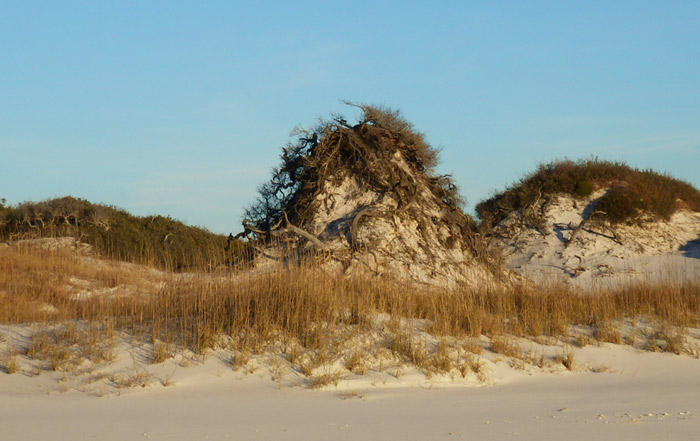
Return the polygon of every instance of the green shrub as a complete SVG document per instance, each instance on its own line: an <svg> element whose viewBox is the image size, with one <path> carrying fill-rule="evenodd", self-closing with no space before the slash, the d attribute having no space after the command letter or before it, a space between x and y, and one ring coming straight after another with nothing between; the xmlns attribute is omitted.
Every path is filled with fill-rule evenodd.
<svg viewBox="0 0 700 441"><path fill-rule="evenodd" d="M578 196L582 197L586 197L593 193L594 189L594 185L592 181L588 180L583 180L585 181L580 181L577 186L576 193Z"/></svg>
<svg viewBox="0 0 700 441"><path fill-rule="evenodd" d="M618 185L611 188L599 202L596 207L598 211L605 213L606 218L615 223L619 223L635 217L638 212L643 209L643 201L634 189L629 188L629 186Z"/></svg>
<svg viewBox="0 0 700 441"><path fill-rule="evenodd" d="M681 207L700 212L700 192L688 183L651 170L637 170L623 163L592 159L575 162L567 160L540 165L534 173L526 176L509 188L478 204L475 209L481 220L481 227L488 229L507 217L512 212L526 209L546 195L557 194L564 194L576 197L584 197L590 195L595 188L609 188L608 192L600 199L597 209L605 213L604 217L613 222L622 222L650 217L655 218L667 219Z"/></svg>
<svg viewBox="0 0 700 441"><path fill-rule="evenodd" d="M40 202L26 202L13 207L0 208L0 240L11 240L67 236L74 237L93 246L97 252L107 257L134 262L152 264L165 268L176 270L213 267L223 264L228 261L241 259L245 251L245 244L235 240L227 248L227 240L225 236L212 233L203 228L188 226L169 217L159 216L138 217L118 208L93 203L69 196Z"/></svg>

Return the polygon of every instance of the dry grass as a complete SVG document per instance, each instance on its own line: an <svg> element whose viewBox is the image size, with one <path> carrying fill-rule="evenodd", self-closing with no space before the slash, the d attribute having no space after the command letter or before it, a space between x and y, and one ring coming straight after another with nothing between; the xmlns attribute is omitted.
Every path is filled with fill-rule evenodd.
<svg viewBox="0 0 700 441"><path fill-rule="evenodd" d="M153 377L147 372L143 370L134 370L132 373L126 374L121 373L113 375L110 379L119 390L137 387L145 388L153 381Z"/></svg>
<svg viewBox="0 0 700 441"><path fill-rule="evenodd" d="M251 359L251 353L247 350L235 350L231 358L231 367L236 371L242 370L248 366Z"/></svg>
<svg viewBox="0 0 700 441"><path fill-rule="evenodd" d="M488 376L486 370L485 363L479 358L475 356L470 356L467 360L467 364L468 364L472 372L474 372L478 380L483 383L488 380Z"/></svg>
<svg viewBox="0 0 700 441"><path fill-rule="evenodd" d="M588 346L592 344L596 341L594 338L589 335L585 334L582 334L577 337L576 341L577 345L581 348Z"/></svg>
<svg viewBox="0 0 700 441"><path fill-rule="evenodd" d="M607 365L603 363L592 366L589 371L596 373L600 373L611 372L611 368Z"/></svg>
<svg viewBox="0 0 700 441"><path fill-rule="evenodd" d="M597 326L595 335L598 341L611 343L616 344L621 344L623 340L620 330L613 324L608 322L603 322Z"/></svg>
<svg viewBox="0 0 700 441"><path fill-rule="evenodd" d="M31 359L43 362L44 369L55 371L73 371L86 361L95 364L110 362L114 359L114 338L102 327L94 324L82 326L80 322L67 322L67 325L45 325L35 332L25 354Z"/></svg>
<svg viewBox="0 0 700 441"><path fill-rule="evenodd" d="M308 387L312 389L319 389L329 385L337 386L342 377L342 371L329 371L322 373L311 375L308 382Z"/></svg>
<svg viewBox="0 0 700 441"><path fill-rule="evenodd" d="M507 357L518 359L523 359L524 357L523 351L520 345L512 341L512 339L506 336L502 336L500 337L496 337L491 340L490 347L491 351L495 353L501 354Z"/></svg>
<svg viewBox="0 0 700 441"><path fill-rule="evenodd" d="M572 371L574 368L574 361L575 357L573 348L567 345L563 350L557 357L557 362L561 363L567 370Z"/></svg>
<svg viewBox="0 0 700 441"><path fill-rule="evenodd" d="M355 374L359 375L363 375L367 370L367 362L368 354L362 350L354 350L346 356L344 364L345 368Z"/></svg>
<svg viewBox="0 0 700 441"><path fill-rule="evenodd" d="M685 337L681 329L671 329L667 327L663 327L662 329L653 333L649 342L650 350L668 352L678 355L685 352L692 354L692 350L689 346L686 350Z"/></svg>
<svg viewBox="0 0 700 441"><path fill-rule="evenodd" d="M14 374L20 372L20 367L18 361L18 356L14 354L3 356L0 360L0 367L8 374Z"/></svg>
<svg viewBox="0 0 700 441"><path fill-rule="evenodd" d="M169 387L174 385L176 381L172 380L175 373L175 368L170 374L161 379L161 384L165 387Z"/></svg>
<svg viewBox="0 0 700 441"><path fill-rule="evenodd" d="M341 393L340 396L343 400L354 399L356 399L365 400L365 396L363 393L353 390L348 390Z"/></svg>
<svg viewBox="0 0 700 441"><path fill-rule="evenodd" d="M294 370L302 372L315 388L336 382L336 372L317 372L335 363L358 375L412 364L427 375L448 374L466 376L472 373L485 382L484 366L474 354L482 353L479 336L490 335L490 350L514 359L537 365L513 340L517 338L551 338L584 346L597 340L621 344L623 337L619 324L630 318L656 324L659 330L646 336L648 349L693 354L693 348L685 342L683 330L700 323L700 284L631 287L602 293L579 293L560 286L537 290L525 287L494 287L477 290L441 291L413 287L385 280L330 276L312 268L302 266L255 274L193 274L187 277L159 276L157 286L146 272L123 273L107 264L96 265L66 253L6 248L0 249L0 323L35 323L36 330L25 348L28 360L41 360L43 370L71 371L84 362L107 363L114 357L115 335L128 335L140 342L153 342L152 362L162 362L179 350L190 350L197 354L221 347L221 336L227 336L226 349L233 353L232 364L237 370L247 365L252 356L281 353ZM92 286L118 285L113 294L78 297L71 295L71 278L87 281ZM137 372L112 380L119 388L147 383ZM573 368L573 350L569 349L559 360L568 370ZM586 335L570 336L575 327L588 329ZM129 284L142 286L142 291L128 290ZM3 363L7 372L10 357ZM415 334L419 323L421 336Z"/></svg>
<svg viewBox="0 0 700 441"><path fill-rule="evenodd" d="M169 359L174 355L171 346L166 343L158 341L153 342L152 359L152 363L156 364L164 362Z"/></svg>

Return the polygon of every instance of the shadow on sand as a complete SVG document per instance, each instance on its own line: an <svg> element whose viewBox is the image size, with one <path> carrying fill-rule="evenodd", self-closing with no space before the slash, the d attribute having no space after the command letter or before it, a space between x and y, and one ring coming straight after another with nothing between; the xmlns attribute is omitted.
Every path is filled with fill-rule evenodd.
<svg viewBox="0 0 700 441"><path fill-rule="evenodd" d="M700 259L700 238L696 239L697 240L690 241L686 244L680 249L683 253L685 257L691 258Z"/></svg>

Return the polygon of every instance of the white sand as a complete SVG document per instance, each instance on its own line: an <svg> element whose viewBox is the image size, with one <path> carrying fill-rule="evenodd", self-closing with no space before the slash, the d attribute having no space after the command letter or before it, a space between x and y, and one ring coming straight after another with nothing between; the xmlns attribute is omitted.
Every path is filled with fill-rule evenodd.
<svg viewBox="0 0 700 441"><path fill-rule="evenodd" d="M606 190L602 190L583 201L560 195L552 199L546 206L542 231L524 227L520 214L515 212L496 227L498 233L492 240L492 245L501 250L509 268L540 284L567 283L580 288L589 289L599 287L605 289L633 283L675 283L687 281L700 280L700 212L678 211L667 221L649 221L639 226L623 225L610 226L604 223L594 223L575 231L584 219L584 214ZM574 240L568 243L575 233Z"/></svg>
<svg viewBox="0 0 700 441"><path fill-rule="evenodd" d="M33 378L23 374L0 374L0 437L3 441L24 440L180 440L221 439L252 440L433 440L438 439L637 440L696 440L700 431L700 360L691 356L644 352L627 347L607 344L576 349L576 363L609 367L605 373L578 372L548 373L507 369L501 362L493 366L491 377L497 385L476 387L421 387L407 379L402 387L391 387L359 381L346 385L346 390L330 389L318 391L280 385L261 373L246 375L233 371L214 356L197 365L178 369L173 376L175 385L167 387L157 384L125 390L123 394L99 397L71 389L61 393L47 373Z"/></svg>

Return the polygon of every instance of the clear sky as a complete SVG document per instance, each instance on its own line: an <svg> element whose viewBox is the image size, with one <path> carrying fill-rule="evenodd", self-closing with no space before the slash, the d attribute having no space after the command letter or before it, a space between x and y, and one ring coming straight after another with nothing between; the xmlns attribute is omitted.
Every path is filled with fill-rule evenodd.
<svg viewBox="0 0 700 441"><path fill-rule="evenodd" d="M667 172L700 188L700 1L676 1L327 1L10 1L0 0L0 195L12 204L69 195L120 207L138 215L163 214L221 233L238 232L243 208L255 198L257 186L266 181L295 125L308 126L336 111L354 121L357 110L340 104L341 99L398 108L442 152L439 172L452 174L472 210L474 204L552 159L598 157Z"/></svg>

